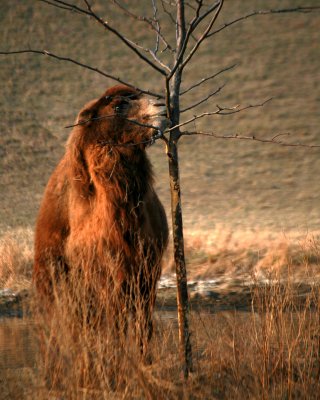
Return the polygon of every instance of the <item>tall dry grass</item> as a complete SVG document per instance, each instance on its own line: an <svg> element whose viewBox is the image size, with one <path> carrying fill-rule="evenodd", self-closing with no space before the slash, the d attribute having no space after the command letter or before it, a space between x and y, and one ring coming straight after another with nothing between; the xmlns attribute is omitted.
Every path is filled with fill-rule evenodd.
<svg viewBox="0 0 320 400"><path fill-rule="evenodd" d="M197 398L242 399L318 399L320 390L319 371L320 366L319 339L320 335L319 318L319 308L320 302L319 287L314 287L301 302L297 298L295 290L288 284L277 282L274 276L274 282L263 286L260 285L252 289L252 310L248 312L231 311L218 313L210 316L204 314L195 317L196 322L200 318L202 322L202 330L198 321L197 335L198 361L197 382L200 393L195 395L194 387L191 392Z"/></svg>
<svg viewBox="0 0 320 400"><path fill-rule="evenodd" d="M9 399L21 398L21 394L30 399L255 399L318 399L320 391L320 333L319 244L316 238L310 237L298 243L283 242L260 251L258 256L251 248L246 251L240 243L232 245L230 240L206 253L203 243L193 247L193 269L197 263L204 268L217 267L216 273L225 265L226 273L233 271L239 280L238 270L244 270L247 259L249 280L243 279L243 285L250 288L251 306L245 311L215 306L206 309L206 298L191 313L191 323L194 365L194 371L187 382L182 382L178 350L177 323L174 309L160 309L154 314L155 326L154 333L148 347L148 355L141 354L141 345L136 334L140 316L135 319L133 313L121 314L115 305L118 294L113 286L102 285L99 273L90 278L77 271L66 280L62 279L54 287L54 307L44 313L39 312L39 303L35 303L33 316L39 348L36 365L30 379L30 372L19 376L19 392L12 383ZM234 295L234 287L223 287L225 295ZM137 288L132 285L132 292L137 294ZM240 307L241 286L238 290ZM203 276L210 276L206 269ZM26 390L21 392L24 381ZM142 308L143 301L137 306Z"/></svg>
<svg viewBox="0 0 320 400"><path fill-rule="evenodd" d="M33 231L30 229L14 229L16 230L8 231L0 236L0 289L9 288L15 291L19 291L23 289L29 289L31 281L33 260Z"/></svg>
<svg viewBox="0 0 320 400"><path fill-rule="evenodd" d="M302 302L298 302L290 285L275 283L254 288L252 295L252 311L243 313L232 311L209 314L205 312L193 312L191 322L194 351L194 371L187 383L181 382L176 331L175 324L167 320L157 319L157 328L150 346L152 364L147 364L143 361L131 331L122 340L107 329L95 329L89 325L82 325L79 330L78 320L65 311L52 319L49 329L46 333L45 356L38 365L42 382L42 392L38 393L39 398L47 398L49 392L59 398L74 399L145 399L215 399L319 399L320 383L319 377L320 335L319 321L320 315L320 302L319 289L314 287Z"/></svg>
<svg viewBox="0 0 320 400"><path fill-rule="evenodd" d="M149 359L143 358L134 332L141 316L124 318L124 314L114 313L113 296L117 301L118 295L112 286L107 294L102 290L99 275L87 285L88 277L77 274L70 279L74 290L70 291L70 281L60 284L56 292L56 307L45 330L44 357L41 362L44 386L63 398L77 399L81 398L100 399L119 398L142 399L179 399L183 398L200 399L214 398L221 399L317 399L320 391L320 296L319 287L315 282L299 293L293 271L293 258L287 257L283 259L282 268L265 268L264 273L266 278L263 283L252 276L251 297L251 311L242 312L236 311L213 313L193 311L191 325L194 350L194 371L188 383L181 381L176 326L165 319L158 318L156 332L149 346ZM306 255L304 265L305 275L310 274L309 263ZM137 294L137 290L134 286L130 289Z"/></svg>
<svg viewBox="0 0 320 400"><path fill-rule="evenodd" d="M145 377L146 366L150 364L153 357L149 342L153 332L152 315L155 299L155 287L159 274L159 269L154 266L154 260L147 256L140 265L133 264L124 283L119 283L119 268L121 255L114 257L106 255L103 266L93 252L89 255L80 253L67 274L56 274L57 265L51 265L51 296L50 300L35 294L33 314L37 320L37 332L40 348L39 356L40 378L47 391L61 393L65 398L76 399L86 396L99 399L109 398L115 393L127 393L137 398L153 396L154 389Z"/></svg>

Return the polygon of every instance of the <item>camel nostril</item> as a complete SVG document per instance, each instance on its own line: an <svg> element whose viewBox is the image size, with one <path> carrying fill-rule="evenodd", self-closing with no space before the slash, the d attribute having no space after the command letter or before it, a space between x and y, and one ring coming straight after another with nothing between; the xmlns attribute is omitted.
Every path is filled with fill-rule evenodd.
<svg viewBox="0 0 320 400"><path fill-rule="evenodd" d="M160 107L161 106L165 107L166 105L163 103L155 103L154 106Z"/></svg>

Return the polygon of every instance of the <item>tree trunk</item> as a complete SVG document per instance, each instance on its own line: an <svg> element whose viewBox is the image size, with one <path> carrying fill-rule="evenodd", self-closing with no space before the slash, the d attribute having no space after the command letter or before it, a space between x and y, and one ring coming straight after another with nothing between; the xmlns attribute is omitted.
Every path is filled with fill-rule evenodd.
<svg viewBox="0 0 320 400"><path fill-rule="evenodd" d="M176 31L177 39L177 44L175 66L169 75L166 79L167 108L172 125L177 127L170 132L168 144L169 170L171 197L172 226L173 232L174 257L176 269L177 287L178 323L179 329L179 351L184 378L187 379L192 369L192 353L189 328L189 304L187 282L187 276L184 249L183 226L182 217L181 198L179 168L178 151L177 145L181 134L179 127L180 115L180 87L182 79L182 72L181 63L183 60L183 50L186 37L186 32L184 0L177 0L177 7Z"/></svg>
<svg viewBox="0 0 320 400"><path fill-rule="evenodd" d="M187 284L187 277L184 250L183 226L182 217L180 183L178 156L177 141L171 139L168 144L169 172L170 177L171 199L172 220L174 255L176 269L177 287L177 296L178 316L180 357L183 368L184 377L186 380L192 369L192 354L188 319L189 311L189 304Z"/></svg>

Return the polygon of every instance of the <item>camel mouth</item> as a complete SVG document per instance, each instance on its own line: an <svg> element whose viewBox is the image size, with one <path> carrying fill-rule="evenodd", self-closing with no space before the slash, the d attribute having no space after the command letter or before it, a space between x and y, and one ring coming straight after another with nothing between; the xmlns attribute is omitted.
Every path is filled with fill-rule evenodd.
<svg viewBox="0 0 320 400"><path fill-rule="evenodd" d="M171 126L170 120L167 118L167 114L166 109L161 109L163 110L160 110L156 113L152 114L149 118L151 123L154 127L156 131L164 131L169 127Z"/></svg>
<svg viewBox="0 0 320 400"><path fill-rule="evenodd" d="M156 129L150 139L148 143L147 142L147 147L149 147L153 145L156 141L157 140L162 138L163 136L163 131L159 130L161 129Z"/></svg>
<svg viewBox="0 0 320 400"><path fill-rule="evenodd" d="M155 131L163 131L167 128L168 124L167 115L167 108L164 102L159 100L150 99L144 98L141 104L141 109L143 117L148 120L148 124L154 127Z"/></svg>

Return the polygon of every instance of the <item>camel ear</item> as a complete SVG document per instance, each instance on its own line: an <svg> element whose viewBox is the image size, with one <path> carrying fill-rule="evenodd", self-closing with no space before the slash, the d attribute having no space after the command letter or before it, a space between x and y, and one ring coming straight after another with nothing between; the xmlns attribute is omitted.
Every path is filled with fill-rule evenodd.
<svg viewBox="0 0 320 400"><path fill-rule="evenodd" d="M78 113L77 124L82 125L89 126L93 121L96 115L96 110L89 108L90 109L85 109L81 110L79 114Z"/></svg>
<svg viewBox="0 0 320 400"><path fill-rule="evenodd" d="M88 196L90 184L90 177L88 168L86 160L84 154L82 146L81 140L74 142L70 147L70 155L71 167L70 171L72 175L72 184L76 187L78 191L82 196L86 198Z"/></svg>
<svg viewBox="0 0 320 400"><path fill-rule="evenodd" d="M67 150L69 165L70 180L72 184L82 196L86 197L86 193L90 184L90 176L84 150L85 150L86 146L86 135L84 130L76 126L72 132L69 138L67 145ZM80 117L81 113L80 111L79 116L77 121L81 121ZM88 119L87 117L92 114L86 114L86 119Z"/></svg>
<svg viewBox="0 0 320 400"><path fill-rule="evenodd" d="M77 120L77 124L81 125L90 126L98 114L99 104L99 100L94 100L86 104L84 108L79 112Z"/></svg>

